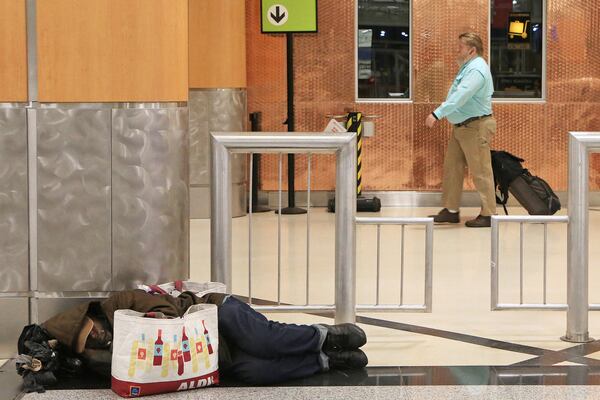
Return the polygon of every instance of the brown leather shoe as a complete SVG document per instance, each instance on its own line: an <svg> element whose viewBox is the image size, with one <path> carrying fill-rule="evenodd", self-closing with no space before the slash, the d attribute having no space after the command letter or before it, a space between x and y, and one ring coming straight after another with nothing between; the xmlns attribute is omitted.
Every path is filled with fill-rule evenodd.
<svg viewBox="0 0 600 400"><path fill-rule="evenodd" d="M434 215L430 215L429 217L433 217L435 223L460 223L459 212L454 213L450 212L447 208L443 208L438 214Z"/></svg>
<svg viewBox="0 0 600 400"><path fill-rule="evenodd" d="M491 225L491 216L486 216L478 215L475 219L467 221L465 224L468 227L477 228L486 227L490 227Z"/></svg>

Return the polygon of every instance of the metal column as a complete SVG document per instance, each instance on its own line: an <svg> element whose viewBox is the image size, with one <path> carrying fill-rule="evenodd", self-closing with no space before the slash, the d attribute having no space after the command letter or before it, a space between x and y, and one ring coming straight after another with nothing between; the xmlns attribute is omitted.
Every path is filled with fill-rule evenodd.
<svg viewBox="0 0 600 400"><path fill-rule="evenodd" d="M569 139L569 173L568 210L569 218L567 246L568 250L568 276L567 299L568 306L567 315L567 329L566 334L562 339L566 341L581 343L592 341L588 331L588 309L589 305L588 296L589 287L588 264L589 221L588 200L589 152L600 152L600 133L571 132Z"/></svg>
<svg viewBox="0 0 600 400"><path fill-rule="evenodd" d="M336 324L355 321L356 313L355 307L356 303L356 262L355 258L356 236L355 218L356 214L356 149L354 144L352 148L344 147L338 151L336 163L336 220L335 243L335 301L336 309L335 320Z"/></svg>

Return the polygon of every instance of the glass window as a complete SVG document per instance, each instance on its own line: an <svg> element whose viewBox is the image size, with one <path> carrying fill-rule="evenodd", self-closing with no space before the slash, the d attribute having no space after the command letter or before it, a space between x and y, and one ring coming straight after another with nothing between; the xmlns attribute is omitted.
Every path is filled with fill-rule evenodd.
<svg viewBox="0 0 600 400"><path fill-rule="evenodd" d="M544 4L544 0L491 0L490 66L494 81L495 92L494 98L527 98L541 99L543 95L543 76Z"/></svg>
<svg viewBox="0 0 600 400"><path fill-rule="evenodd" d="M357 65L357 99L410 99L410 78L411 74L410 45L410 0L358 0Z"/></svg>

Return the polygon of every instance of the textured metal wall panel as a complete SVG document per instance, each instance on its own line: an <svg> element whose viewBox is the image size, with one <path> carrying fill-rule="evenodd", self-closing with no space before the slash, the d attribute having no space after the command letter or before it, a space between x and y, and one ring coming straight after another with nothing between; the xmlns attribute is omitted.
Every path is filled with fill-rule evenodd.
<svg viewBox="0 0 600 400"><path fill-rule="evenodd" d="M261 111L262 115L262 131L278 132L287 131L286 126L282 123L286 120L287 112L286 99L287 94L286 81L286 39L284 34L262 34L260 30L260 1L246 0L246 27L248 108L249 112ZM261 158L261 180L263 189L277 187L277 156L264 154Z"/></svg>
<svg viewBox="0 0 600 400"><path fill-rule="evenodd" d="M269 103L276 104L285 102L286 90L286 73L285 69L286 61L285 55L286 41L284 34L262 34L260 30L261 23L260 2L252 0L246 0L246 30L248 95L252 102L260 106L264 118L263 127L264 131L270 131L276 127L269 125L275 117L280 118L282 116L271 115L263 106ZM279 120L276 131L281 131L280 125L283 120ZM260 110L254 109L251 104L249 108L250 112Z"/></svg>
<svg viewBox="0 0 600 400"><path fill-rule="evenodd" d="M208 185L210 181L210 170L209 166L210 146L209 136L211 132L241 132L246 130L246 121L247 117L246 106L246 91L241 89L210 89L205 90L190 90L188 106L190 118L189 130L190 134L190 185ZM232 159L232 181L237 184L246 180L245 156L235 155Z"/></svg>
<svg viewBox="0 0 600 400"><path fill-rule="evenodd" d="M568 186L568 131L600 131L600 103L552 103L546 105L545 111L544 150L543 158L545 162L543 172L538 174L546 179L548 174L548 183L559 190L565 190ZM598 155L593 153L590 158L590 187L594 190L600 189L600 167Z"/></svg>
<svg viewBox="0 0 600 400"><path fill-rule="evenodd" d="M408 104L383 104L383 105L364 103L358 108L366 115L372 115L376 114L382 117L375 121L376 127L376 133L374 137L367 137L363 139L363 190L373 190L376 184L378 190L391 190L410 187L412 180L411 172L412 146L412 107ZM326 190L335 190L335 155L313 155L311 162L311 189ZM328 120L323 115L335 113L338 104L329 104L324 107L318 104L306 103L300 103L297 107L299 114L303 115L302 131L321 131ZM297 190L306 190L307 180L307 157L299 154L296 158L295 169L295 186ZM266 190L277 190L277 177L278 159L271 157L269 172L272 181ZM284 162L284 182L286 175L288 163ZM385 182L380 181L382 176L386 178Z"/></svg>
<svg viewBox="0 0 600 400"><path fill-rule="evenodd" d="M597 0L580 0L576 1L562 0L548 0L547 36L547 81L548 99L552 102L600 102L600 7Z"/></svg>
<svg viewBox="0 0 600 400"><path fill-rule="evenodd" d="M188 112L187 107L164 109L113 109L112 169L113 197L112 227L113 235L113 290L132 288L141 283L155 283L186 278L189 273L189 200L188 196L189 162Z"/></svg>
<svg viewBox="0 0 600 400"><path fill-rule="evenodd" d="M547 156L544 150L549 141L548 133L545 128L544 123L546 116L546 104L495 104L493 110L497 123L497 133L492 141L492 148L502 149L510 152L526 160L523 166L535 174L541 176L552 185L555 181L556 173L566 174L566 159L567 155L566 148L564 154L558 160L563 159L565 171L560 171L554 160ZM563 133L566 137L568 132Z"/></svg>
<svg viewBox="0 0 600 400"><path fill-rule="evenodd" d="M489 0L457 0L441 2L437 0L413 1L413 42L414 94L413 99L417 102L429 102L438 103L444 100L458 68L455 60L458 37L460 33L471 31L478 33L482 38L484 45L484 54L487 54L487 45L489 34L488 20L489 8Z"/></svg>
<svg viewBox="0 0 600 400"><path fill-rule="evenodd" d="M0 336L0 359L13 358L17 353L17 341L22 330L29 322L29 298L23 297L21 298L0 298L0 325L2 328L2 333Z"/></svg>
<svg viewBox="0 0 600 400"><path fill-rule="evenodd" d="M486 55L489 35L489 0L455 0L443 2L432 0L413 0L413 103L404 105L409 109L412 120L407 128L405 113L386 103L354 103L354 1L319 0L319 34L296 35L294 41L296 126L298 131L321 130L326 122L321 115L343 113L347 108L384 116L375 121L375 136L365 140L365 183L368 190L440 190L443 160L450 128L446 121L429 131L423 123L426 116L444 100L458 67L455 62L457 35L464 31L476 31L482 35ZM600 10L596 0L582 0L574 3L566 0L547 0L547 101L545 105L495 103L494 108L498 121L498 130L492 147L511 150L527 159L527 167L534 173L543 177L558 191L566 191L566 138L571 127L585 131L600 131L597 114L600 103ZM285 35L265 35L260 33L260 7L258 2L247 0L247 33L248 93L249 111L263 111L263 130L285 131L286 107ZM313 190L331 190L333 186L333 157L320 156L314 158ZM270 155L262 159L262 189L277 190L277 156ZM591 156L590 175L592 189L600 189L600 156ZM305 162L300 156L296 165L297 188L305 188ZM464 188L473 189L472 184L467 176ZM400 173L406 164L413 165Z"/></svg>
<svg viewBox="0 0 600 400"><path fill-rule="evenodd" d="M436 124L433 129L429 129L423 124L426 118L433 110L433 105L425 103L423 104L415 104L413 107L413 122L414 126L413 147L414 152L412 160L413 164L412 172L413 176L413 186L418 187L422 190L434 190L440 188L443 174L442 167L445 153L451 128L446 122Z"/></svg>
<svg viewBox="0 0 600 400"><path fill-rule="evenodd" d="M0 108L0 291L28 291L28 239L28 191L27 168L27 120L25 108Z"/></svg>
<svg viewBox="0 0 600 400"><path fill-rule="evenodd" d="M245 89L205 89L203 90L191 90L189 96L189 110L190 120L189 124L190 140L190 187L202 187L209 192L210 176L210 132L240 132L246 130L247 110ZM246 155L237 154L232 156L232 181L234 188L234 194L240 194L234 197L232 212L234 217L246 214L247 195L245 189L237 186L245 186L247 180ZM190 198L190 218L210 218L210 204L203 201L204 196L192 196ZM190 193L195 194L197 190Z"/></svg>
<svg viewBox="0 0 600 400"><path fill-rule="evenodd" d="M294 67L295 95L298 101L311 101L317 105L334 102L341 104L354 102L355 93L354 73L355 69L354 24L355 20L354 1L318 1L319 33L315 34L294 35ZM298 112L297 119L301 121L307 119ZM299 131L300 126L297 122L296 126Z"/></svg>
<svg viewBox="0 0 600 400"><path fill-rule="evenodd" d="M38 289L42 291L85 290L105 290L109 288L111 271L110 226L110 110L51 108L42 108L37 111L37 139L38 239Z"/></svg>

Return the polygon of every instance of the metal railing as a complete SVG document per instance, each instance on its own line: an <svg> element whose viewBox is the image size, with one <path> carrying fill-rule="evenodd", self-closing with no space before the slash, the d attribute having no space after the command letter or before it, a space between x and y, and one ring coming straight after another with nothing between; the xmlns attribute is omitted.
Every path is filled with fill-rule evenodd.
<svg viewBox="0 0 600 400"><path fill-rule="evenodd" d="M272 153L280 154L279 185L279 212L281 208L281 155L285 153L336 153L335 273L335 305L289 305L281 304L281 237L281 211L278 216L278 295L277 306L255 306L264 311L299 311L310 312L335 310L335 323L355 322L356 304L355 218L356 210L356 134L352 132L348 133L300 133L292 135L288 133L268 133L243 132L239 133L211 133L211 279L225 284L229 292L232 287L232 261L231 182L230 157L231 153ZM249 273L252 274L252 247L250 243ZM249 293L251 298L252 284L249 278ZM309 270L307 263L307 275Z"/></svg>
<svg viewBox="0 0 600 400"><path fill-rule="evenodd" d="M358 305L356 310L361 312L378 311L412 311L431 312L432 306L432 277L433 255L433 218L397 217L356 217L356 225L377 225L377 243L376 301L375 305ZM405 239L405 227L408 225L425 225L425 269L424 300L422 304L413 305L404 303ZM402 226L401 239L400 273L399 304L380 304L380 282L381 260L381 225L398 225Z"/></svg>
<svg viewBox="0 0 600 400"><path fill-rule="evenodd" d="M547 304L547 226L551 223L568 223L568 216L528 216L492 216L491 225L491 309L496 310L519 309L538 310L536 309L557 310L562 310L567 308L566 304ZM499 303L499 273L500 269L499 258L499 223L520 223L519 270L519 296L520 302L517 304ZM523 283L524 269L524 224L543 224L544 228L543 255L543 303L539 304L529 303L524 303L524 287Z"/></svg>
<svg viewBox="0 0 600 400"><path fill-rule="evenodd" d="M582 343L593 341L588 332L589 320L589 310L600 310L600 304L589 304L589 203L588 199L589 189L589 153L600 153L600 132L569 132L568 188L568 217L531 216L527 217L492 217L492 252L491 256L492 286L492 309L523 308L532 309L567 310L567 321L566 334L561 339L569 342ZM498 222L504 221L515 222L537 222L541 223L560 222L568 222L567 233L567 304L523 304L522 278L523 274L523 230L521 229L520 267L521 281L520 294L521 304L498 304L498 247L499 243L498 232ZM545 242L544 256L546 253L546 228L545 231ZM546 285L544 281L544 300L546 300L545 289ZM546 257L544 257L544 267L546 264Z"/></svg>
<svg viewBox="0 0 600 400"><path fill-rule="evenodd" d="M568 305L566 333L562 340L580 343L592 341L588 331L589 317L588 283L589 277L588 265L589 231L589 204L588 200L589 180L589 152L600 152L600 132L570 132L569 141L569 158L568 175L569 179L568 202L568 213L569 217L567 247L567 301Z"/></svg>

